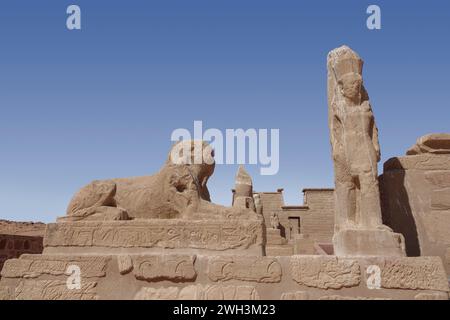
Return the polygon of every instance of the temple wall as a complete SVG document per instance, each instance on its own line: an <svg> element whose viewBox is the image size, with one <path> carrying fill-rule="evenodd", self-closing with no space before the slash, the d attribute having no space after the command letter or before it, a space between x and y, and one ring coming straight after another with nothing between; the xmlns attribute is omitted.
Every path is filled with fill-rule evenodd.
<svg viewBox="0 0 450 320"><path fill-rule="evenodd" d="M18 235L0 234L0 269L1 271L4 263L7 259L17 258L21 255L27 253L36 253L34 254L42 253L43 249L43 237L37 236L24 236Z"/></svg>
<svg viewBox="0 0 450 320"><path fill-rule="evenodd" d="M440 256L444 262L448 274L450 274L450 155L419 154L389 159L384 165L384 172L380 179L381 192L383 205L383 220L395 231L403 234L405 238L407 255L412 256Z"/></svg>
<svg viewBox="0 0 450 320"><path fill-rule="evenodd" d="M25 255L18 259L8 260L2 272L2 278L0 282L0 299L142 299L237 300L281 299L304 300L329 299L333 300L354 299L448 299L448 287L447 278L440 259L435 257L402 258L388 257L347 258L331 256L296 255L288 257L261 257L248 255L239 256L176 254L154 255L148 254L132 255L124 253L120 255L75 256L71 255ZM67 284L74 284L74 273L68 277L65 273L75 266L79 267L79 287L69 288ZM374 279L374 270L378 270L379 280Z"/></svg>

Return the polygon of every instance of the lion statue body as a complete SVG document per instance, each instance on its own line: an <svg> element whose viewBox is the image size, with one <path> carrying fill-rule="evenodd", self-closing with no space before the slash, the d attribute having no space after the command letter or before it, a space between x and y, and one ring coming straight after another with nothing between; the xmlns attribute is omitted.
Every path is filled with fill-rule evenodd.
<svg viewBox="0 0 450 320"><path fill-rule="evenodd" d="M179 142L174 145L165 164L157 174L151 176L147 176L94 181L84 187L75 194L68 207L66 216L58 219L61 221L98 220L160 219L172 218L189 219L201 219L213 216L228 217L256 216L255 211L224 207L210 202L210 196L207 186L208 179L213 174L215 165L213 157L214 152L207 142L190 140ZM201 163L195 161L201 152Z"/></svg>

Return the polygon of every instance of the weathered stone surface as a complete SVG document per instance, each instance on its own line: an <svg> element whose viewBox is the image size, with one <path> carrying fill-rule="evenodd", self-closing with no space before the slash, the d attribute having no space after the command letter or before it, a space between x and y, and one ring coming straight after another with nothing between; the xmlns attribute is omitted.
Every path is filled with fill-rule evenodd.
<svg viewBox="0 0 450 320"><path fill-rule="evenodd" d="M102 247L125 248L134 247L157 248L187 248L216 250L239 249L247 249L252 246L262 246L263 240L263 221L234 219L226 220L205 220L151 219L148 220L93 222L79 222L49 224L44 241L45 247L62 247L66 246L83 247Z"/></svg>
<svg viewBox="0 0 450 320"><path fill-rule="evenodd" d="M350 229L342 230L334 234L333 241L335 254L339 256L357 255L355 256L372 255L400 256L404 255L405 249L404 245L405 241L402 235L398 233L394 233L389 230L378 230L374 229L370 230Z"/></svg>
<svg viewBox="0 0 450 320"><path fill-rule="evenodd" d="M124 275L132 271L133 269L133 263L132 259L130 255L121 255L117 256L118 267L120 274Z"/></svg>
<svg viewBox="0 0 450 320"><path fill-rule="evenodd" d="M392 158L386 161L383 166L384 168L384 172L397 169L404 170L448 170L450 167L450 157L447 155L423 154L418 155L399 157Z"/></svg>
<svg viewBox="0 0 450 320"><path fill-rule="evenodd" d="M259 295L254 286L238 286L232 285L228 286L216 285L192 285L187 287L186 287L181 290L178 298L181 300L259 300Z"/></svg>
<svg viewBox="0 0 450 320"><path fill-rule="evenodd" d="M9 300L13 299L13 294L11 288L4 286L0 286L0 301L5 300Z"/></svg>
<svg viewBox="0 0 450 320"><path fill-rule="evenodd" d="M136 278L140 280L153 281L171 280L172 281L194 281L197 275L194 265L196 257L195 255L179 255L171 254L169 255L155 255L133 256L133 272Z"/></svg>
<svg viewBox="0 0 450 320"><path fill-rule="evenodd" d="M446 249L450 247L450 155L428 154L413 155L390 159L385 164L381 188L383 197L384 219L395 232L402 233L405 238L406 250L409 256L432 256L439 255L444 261ZM450 267L447 267L447 273L450 274Z"/></svg>
<svg viewBox="0 0 450 320"><path fill-rule="evenodd" d="M207 183L214 170L215 165L213 148L206 142L198 140L186 140L175 143L171 149L165 164L156 175L127 178L112 179L92 182L78 191L72 199L68 207L66 216L59 219L60 222L87 220L126 220L130 218L159 219L207 219L213 217L226 219L232 217L249 217L257 218L255 212L246 208L229 208L211 203Z"/></svg>
<svg viewBox="0 0 450 320"><path fill-rule="evenodd" d="M259 296L254 286L238 286L232 285L228 286L214 285L202 285L198 284L184 287L185 288L169 287L154 288L148 287L141 288L134 298L136 300L259 300Z"/></svg>
<svg viewBox="0 0 450 320"><path fill-rule="evenodd" d="M335 202L335 238L333 238L334 249L335 255L381 255L385 254L404 256L403 247L400 243L395 251L390 248L385 250L383 245L396 243L396 236L391 232L391 241L386 241L387 233L382 238L373 237L371 242L366 242L364 246L357 245L364 242L364 238L358 239L358 235L365 236L360 230L384 230L388 232L392 231L382 224L382 217L377 164L380 159L380 147L378 139L378 132L368 94L364 87L362 78L363 62L356 52L346 46L342 46L331 51L328 55L327 63L328 69L328 102L330 137L334 167L336 204ZM336 237L339 233L347 230L356 230L352 234L355 239L343 236Z"/></svg>
<svg viewBox="0 0 450 320"><path fill-rule="evenodd" d="M235 189L233 199L233 207L238 209L249 210L256 212L255 202L253 196L253 185L251 177L247 172L242 165L239 168L235 178Z"/></svg>
<svg viewBox="0 0 450 320"><path fill-rule="evenodd" d="M139 292L135 295L134 300L176 300L178 297L179 289L176 287L158 288L146 287L142 287Z"/></svg>
<svg viewBox="0 0 450 320"><path fill-rule="evenodd" d="M302 285L324 289L340 289L346 287L353 287L359 285L361 276L359 264L357 260L341 258L338 258L334 256L293 256L291 259L291 272L293 280Z"/></svg>
<svg viewBox="0 0 450 320"><path fill-rule="evenodd" d="M416 289L442 291L449 292L449 287L447 277L440 258L438 257L416 257L412 258L385 258L383 265L380 265L381 271L381 284L382 288L418 290Z"/></svg>
<svg viewBox="0 0 450 320"><path fill-rule="evenodd" d="M411 147L406 153L408 155L413 155L426 153L439 154L450 154L450 134L446 133L435 133L431 134L428 134L419 138L416 142L416 144Z"/></svg>
<svg viewBox="0 0 450 320"><path fill-rule="evenodd" d="M94 300L98 299L96 291L97 282L82 282L81 289L67 289L66 281L56 280L22 280L15 290L15 299L18 300Z"/></svg>
<svg viewBox="0 0 450 320"><path fill-rule="evenodd" d="M235 280L259 282L265 283L278 282L281 280L282 271L280 263L274 258L263 257L229 256L217 256L209 259L208 270L208 277L213 281L220 281Z"/></svg>
<svg viewBox="0 0 450 320"><path fill-rule="evenodd" d="M308 300L309 298L309 294L305 291L297 291L293 292L288 292L282 293L280 300Z"/></svg>
<svg viewBox="0 0 450 320"><path fill-rule="evenodd" d="M13 259L7 260L1 273L1 276L7 278L35 278L45 274L55 276L68 274L66 272L69 265L76 265L80 268L82 277L88 278L95 277L102 277L106 275L106 269L109 258L107 257L95 256L72 256L50 255L29 255L27 254L22 256L18 259Z"/></svg>
<svg viewBox="0 0 450 320"><path fill-rule="evenodd" d="M415 295L414 299L417 300L449 300L449 295L446 293L441 292L438 292L434 293L420 293L416 295Z"/></svg>

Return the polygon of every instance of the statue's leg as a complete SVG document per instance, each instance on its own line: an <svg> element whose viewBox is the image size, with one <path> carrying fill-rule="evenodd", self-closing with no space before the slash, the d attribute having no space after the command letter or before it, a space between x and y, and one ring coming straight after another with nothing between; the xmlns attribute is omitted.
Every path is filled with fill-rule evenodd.
<svg viewBox="0 0 450 320"><path fill-rule="evenodd" d="M115 202L116 184L112 181L94 181L80 190L74 197L70 203L67 212L67 216L58 220L68 221L91 220L127 220L128 216L126 210L117 207Z"/></svg>
<svg viewBox="0 0 450 320"><path fill-rule="evenodd" d="M355 224L356 214L356 209L355 186L354 182L351 175L345 167L336 163L335 168L335 211L336 209L335 218L335 232L345 229Z"/></svg>
<svg viewBox="0 0 450 320"><path fill-rule="evenodd" d="M360 199L361 223L362 227L376 228L381 226L382 224L381 206L379 188L378 177L374 176L371 171L364 171L359 176L361 191Z"/></svg>

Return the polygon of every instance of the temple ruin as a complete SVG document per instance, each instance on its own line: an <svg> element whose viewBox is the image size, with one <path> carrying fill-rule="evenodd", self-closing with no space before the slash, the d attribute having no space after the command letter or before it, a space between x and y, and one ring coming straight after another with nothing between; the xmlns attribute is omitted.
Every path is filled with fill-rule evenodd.
<svg viewBox="0 0 450 320"><path fill-rule="evenodd" d="M207 182L215 170L213 149L204 141L182 141L173 146L159 172L146 176L93 181L78 191L69 204L66 214L46 226L42 253L17 253L6 260L1 271L0 299L79 299L83 300L114 299L251 300L262 299L279 300L438 299L449 300L450 243L450 134L431 134L418 139L407 155L387 160L380 176L377 169L381 149L374 114L382 111L372 107L363 80L363 60L350 47L342 46L330 52L327 59L328 104L331 150L334 166L335 180L333 189L305 189L303 203L297 206L285 205L282 188L272 192L259 192L243 166L236 173L231 206L221 206L211 202Z"/></svg>

